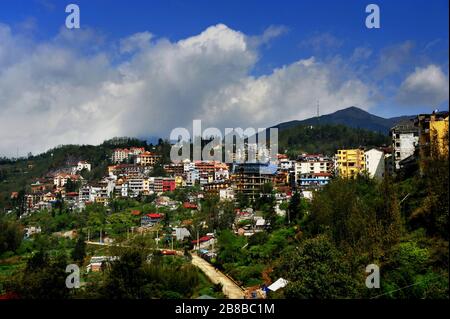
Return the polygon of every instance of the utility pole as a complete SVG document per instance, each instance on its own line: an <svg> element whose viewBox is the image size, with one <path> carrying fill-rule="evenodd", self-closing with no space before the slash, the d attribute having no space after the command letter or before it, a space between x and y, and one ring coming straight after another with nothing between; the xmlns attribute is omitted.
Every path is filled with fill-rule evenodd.
<svg viewBox="0 0 450 319"><path fill-rule="evenodd" d="M159 240L158 231L157 229L156 232L156 240L155 238L156 242L156 248L158 249Z"/></svg>
<svg viewBox="0 0 450 319"><path fill-rule="evenodd" d="M89 242L90 238L90 231L88 227L87 241Z"/></svg>
<svg viewBox="0 0 450 319"><path fill-rule="evenodd" d="M102 243L102 229L100 229L100 243Z"/></svg>
<svg viewBox="0 0 450 319"><path fill-rule="evenodd" d="M172 240L171 245L171 249L173 250L174 249L173 238L173 234L171 237Z"/></svg>
<svg viewBox="0 0 450 319"><path fill-rule="evenodd" d="M199 230L197 227L197 250L199 250Z"/></svg>

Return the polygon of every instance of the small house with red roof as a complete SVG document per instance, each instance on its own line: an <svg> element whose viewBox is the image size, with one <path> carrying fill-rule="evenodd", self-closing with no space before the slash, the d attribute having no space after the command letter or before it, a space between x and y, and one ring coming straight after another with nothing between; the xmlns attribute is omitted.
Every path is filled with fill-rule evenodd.
<svg viewBox="0 0 450 319"><path fill-rule="evenodd" d="M202 238L201 236L197 242L197 240L193 240L192 243L193 244L195 245L199 243L205 243L209 241L214 238L211 236L202 236Z"/></svg>
<svg viewBox="0 0 450 319"><path fill-rule="evenodd" d="M142 217L141 218L141 226L152 226L162 221L163 217L164 217L163 214L155 213L150 213L148 214L147 214Z"/></svg>

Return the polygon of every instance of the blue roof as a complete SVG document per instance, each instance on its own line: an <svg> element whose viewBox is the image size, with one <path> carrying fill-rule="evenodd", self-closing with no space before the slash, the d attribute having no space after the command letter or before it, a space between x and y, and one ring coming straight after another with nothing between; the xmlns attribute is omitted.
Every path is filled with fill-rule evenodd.
<svg viewBox="0 0 450 319"><path fill-rule="evenodd" d="M244 173L257 173L267 175L272 175L276 174L278 168L277 165L268 163L244 163L240 164L236 164L233 169L233 172L237 172L241 171Z"/></svg>

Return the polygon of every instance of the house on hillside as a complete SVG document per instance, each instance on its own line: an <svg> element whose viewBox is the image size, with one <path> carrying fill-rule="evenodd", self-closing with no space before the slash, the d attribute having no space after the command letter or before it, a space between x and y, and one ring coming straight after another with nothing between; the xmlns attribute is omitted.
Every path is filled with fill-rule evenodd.
<svg viewBox="0 0 450 319"><path fill-rule="evenodd" d="M153 226L158 223L162 221L163 217L163 215L162 214L154 213L144 215L141 219L141 226L145 226L149 227Z"/></svg>

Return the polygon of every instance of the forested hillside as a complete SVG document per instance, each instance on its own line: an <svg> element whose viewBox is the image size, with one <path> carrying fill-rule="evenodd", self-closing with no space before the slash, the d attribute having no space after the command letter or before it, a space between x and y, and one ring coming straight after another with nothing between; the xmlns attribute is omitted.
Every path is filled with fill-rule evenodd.
<svg viewBox="0 0 450 319"><path fill-rule="evenodd" d="M350 148L380 146L387 146L391 143L389 137L380 133L358 128L352 128L344 125L326 124L324 125L301 125L288 128L279 132L279 149L290 154L307 153L323 153L329 155L335 154L336 150L340 148Z"/></svg>

